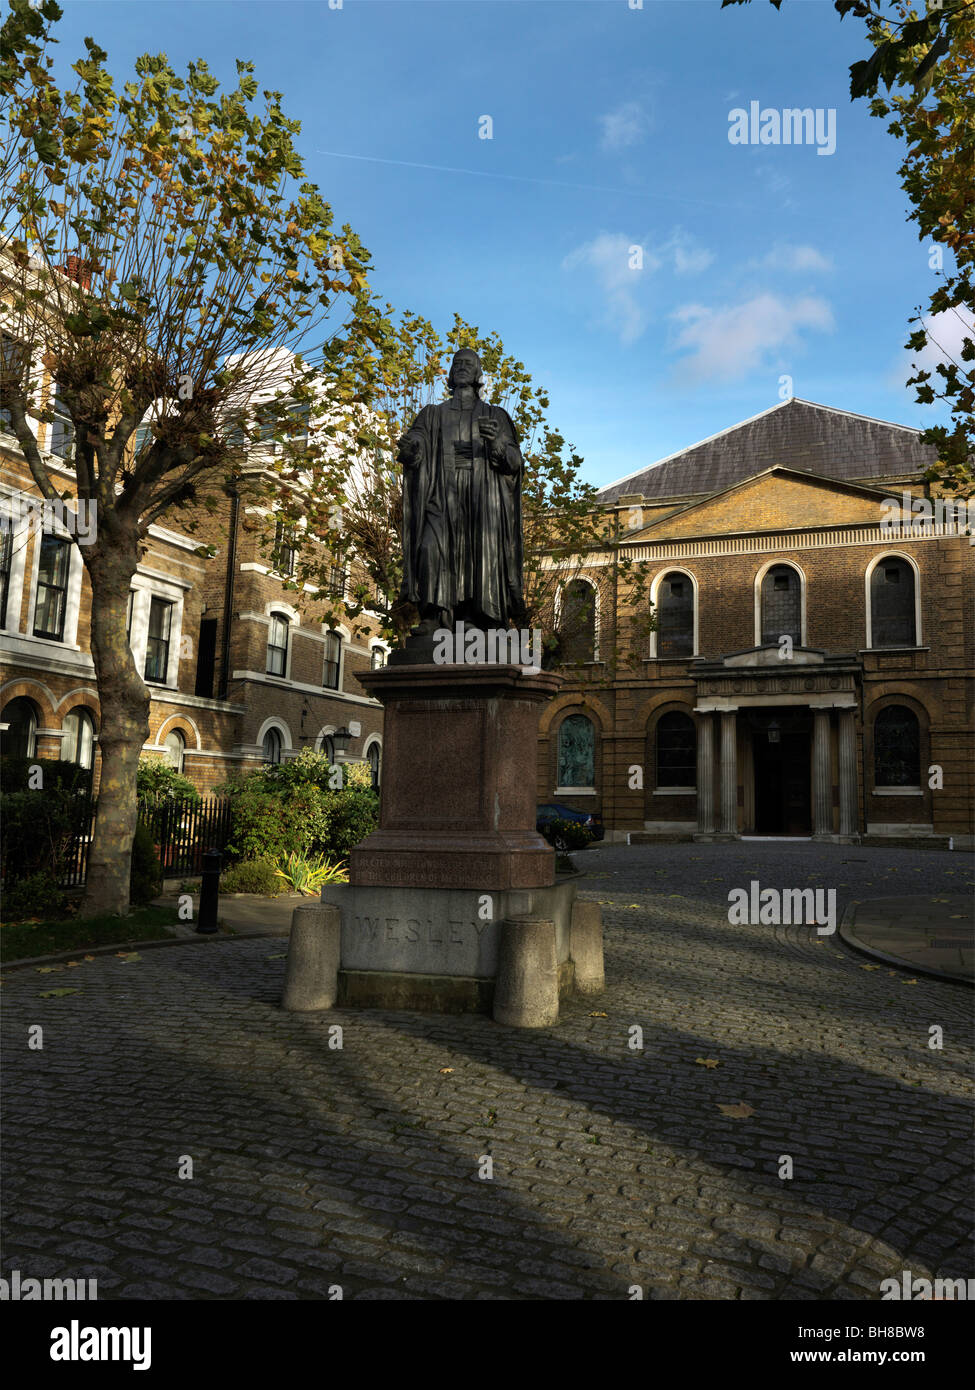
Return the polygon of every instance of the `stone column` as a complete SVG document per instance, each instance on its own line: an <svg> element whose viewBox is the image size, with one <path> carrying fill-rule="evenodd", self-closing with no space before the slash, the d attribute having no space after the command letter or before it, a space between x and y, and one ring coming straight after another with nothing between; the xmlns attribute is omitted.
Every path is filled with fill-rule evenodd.
<svg viewBox="0 0 975 1390"><path fill-rule="evenodd" d="M813 764L813 838L829 838L832 834L832 799L830 747L830 718L828 709L815 709L814 714Z"/></svg>
<svg viewBox="0 0 975 1390"><path fill-rule="evenodd" d="M724 836L737 837L737 758L736 735L737 709L721 710L721 816L720 833Z"/></svg>
<svg viewBox="0 0 975 1390"><path fill-rule="evenodd" d="M855 710L851 707L841 709L839 716L839 769L840 835L844 837L854 837L858 831L857 747L856 741Z"/></svg>
<svg viewBox="0 0 975 1390"><path fill-rule="evenodd" d="M702 835L713 835L714 829L714 732L712 715L709 711L699 715L697 748L697 834Z"/></svg>

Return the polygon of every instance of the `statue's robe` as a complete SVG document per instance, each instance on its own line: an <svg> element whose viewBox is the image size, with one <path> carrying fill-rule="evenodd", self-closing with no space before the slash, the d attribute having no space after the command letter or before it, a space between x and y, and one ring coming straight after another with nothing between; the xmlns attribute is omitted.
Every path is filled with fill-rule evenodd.
<svg viewBox="0 0 975 1390"><path fill-rule="evenodd" d="M463 410L456 396L446 402L422 408L407 435L420 444L416 467L404 467L404 597L418 606L422 616L437 608L448 615L448 622L460 619L473 626L503 628L523 617L521 486L523 463L515 427L505 410L477 399L470 410ZM480 437L475 421L485 415L499 423L495 446L504 458L488 459L489 442Z"/></svg>

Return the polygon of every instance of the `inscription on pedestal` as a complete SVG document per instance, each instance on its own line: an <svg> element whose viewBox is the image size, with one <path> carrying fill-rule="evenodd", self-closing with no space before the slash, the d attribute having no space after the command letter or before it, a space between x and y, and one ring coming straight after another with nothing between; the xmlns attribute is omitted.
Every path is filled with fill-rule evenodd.
<svg viewBox="0 0 975 1390"><path fill-rule="evenodd" d="M338 906L342 912L341 947L342 969L356 971L377 971L493 978L497 968L497 954L503 896L464 890L438 890L350 885L336 886L323 889L323 900ZM486 915L485 904L498 910Z"/></svg>

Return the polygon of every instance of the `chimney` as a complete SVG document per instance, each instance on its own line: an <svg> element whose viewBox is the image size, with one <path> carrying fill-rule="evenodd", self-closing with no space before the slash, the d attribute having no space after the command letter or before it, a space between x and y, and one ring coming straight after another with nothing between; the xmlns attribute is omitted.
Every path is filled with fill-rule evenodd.
<svg viewBox="0 0 975 1390"><path fill-rule="evenodd" d="M79 284L82 290L86 292L90 290L93 266L91 262L84 259L78 254L69 254L60 269L64 274Z"/></svg>

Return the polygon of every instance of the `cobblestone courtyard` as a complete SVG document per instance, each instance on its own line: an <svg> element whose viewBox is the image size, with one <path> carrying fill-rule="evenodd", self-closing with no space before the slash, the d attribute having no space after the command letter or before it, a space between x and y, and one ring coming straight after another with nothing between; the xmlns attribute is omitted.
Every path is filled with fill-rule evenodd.
<svg viewBox="0 0 975 1390"><path fill-rule="evenodd" d="M133 961L107 955L55 973L5 972L3 1021L5 1102L3 1274L97 1278L99 1298L325 1299L336 1284L348 1299L627 1299L634 1284L652 1299L877 1299L882 1278L973 1276L970 1136L972 991L868 963L839 940L806 927L730 926L727 891L735 886L836 887L839 912L854 899L968 891L972 860L957 853L743 842L726 845L608 846L586 853L580 893L605 905L607 991L594 1001L568 1001L554 1030L508 1031L486 1018L342 1011L298 1016L280 1010L285 942L259 938L199 941L144 952ZM32 1024L44 1026L43 1050L27 1048ZM931 1026L944 1029L942 1050L928 1047ZM781 1155L793 1158L794 1178L779 1178ZM628 1046L633 1024L642 1029L643 1051ZM484 1154L493 1158L493 1179L479 1178ZM184 1155L193 1158L192 1179L177 1176ZM722 1113L742 1102L753 1114Z"/></svg>

